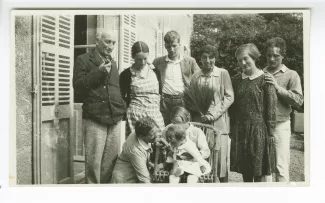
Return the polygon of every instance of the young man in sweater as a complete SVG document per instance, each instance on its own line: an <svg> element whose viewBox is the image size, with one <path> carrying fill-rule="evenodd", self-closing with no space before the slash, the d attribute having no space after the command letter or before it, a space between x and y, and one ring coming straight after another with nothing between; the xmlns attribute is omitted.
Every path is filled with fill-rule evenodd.
<svg viewBox="0 0 325 203"><path fill-rule="evenodd" d="M291 126L290 121L290 114L292 110L292 107L300 107L303 103L303 97L301 84L299 75L294 71L288 68L282 63L282 59L285 57L286 51L286 43L282 38L278 37L270 39L266 43L266 55L268 66L264 70L266 73L266 81L275 87L278 99L276 113L276 126L274 135L275 137L276 161L276 182L289 182L290 147ZM270 176L266 178L270 180Z"/></svg>

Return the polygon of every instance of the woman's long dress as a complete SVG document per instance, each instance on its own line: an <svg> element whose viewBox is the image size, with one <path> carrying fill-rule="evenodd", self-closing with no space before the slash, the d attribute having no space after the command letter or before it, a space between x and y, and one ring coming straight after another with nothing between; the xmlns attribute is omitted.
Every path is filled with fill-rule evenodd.
<svg viewBox="0 0 325 203"><path fill-rule="evenodd" d="M232 140L231 143L231 156L230 161L231 163L230 170L240 173L254 176L269 175L273 172L275 167L274 146L269 137L272 133L275 127L276 95L275 89L272 85L266 84L264 74L260 73L258 77L245 78L240 74L236 75L233 80L233 84L235 95L235 101L230 110L231 118L231 131L230 135Z"/></svg>

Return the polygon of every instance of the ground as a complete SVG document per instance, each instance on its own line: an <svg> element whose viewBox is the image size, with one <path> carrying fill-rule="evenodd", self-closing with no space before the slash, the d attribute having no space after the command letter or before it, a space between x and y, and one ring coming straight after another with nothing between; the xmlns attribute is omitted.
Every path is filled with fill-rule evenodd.
<svg viewBox="0 0 325 203"><path fill-rule="evenodd" d="M295 182L302 182L305 180L304 169L305 164L304 163L304 146L303 135L301 134L292 134L291 140L290 161L290 167L289 171L290 175L290 181ZM234 172L230 172L229 178L229 182L243 182L241 174L236 173Z"/></svg>
<svg viewBox="0 0 325 203"><path fill-rule="evenodd" d="M301 182L305 180L304 175L304 152L296 149L291 149L291 154L290 173L290 181L297 182ZM236 173L234 172L230 172L229 178L229 182L243 182L241 174Z"/></svg>

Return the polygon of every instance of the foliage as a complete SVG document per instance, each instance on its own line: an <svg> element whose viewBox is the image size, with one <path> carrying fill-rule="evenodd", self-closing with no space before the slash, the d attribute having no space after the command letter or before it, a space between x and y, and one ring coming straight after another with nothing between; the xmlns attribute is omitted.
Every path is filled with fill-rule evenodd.
<svg viewBox="0 0 325 203"><path fill-rule="evenodd" d="M186 86L185 90L184 99L186 107L190 110L196 112L200 113L200 115L205 115L207 112L209 108L214 97L214 92L213 88L208 85L192 85L192 84L187 88Z"/></svg>
<svg viewBox="0 0 325 203"><path fill-rule="evenodd" d="M200 47L206 44L211 44L218 47L219 57L216 61L217 66L227 69L231 76L235 75L239 70L235 56L236 49L241 45L247 43L254 43L259 49L262 55L257 63L258 67L263 68L266 66L265 50L263 46L267 39L274 37L281 37L286 41L287 47L286 57L283 61L284 64L291 69L297 71L301 78L303 86L303 19L301 13L270 13L266 14L200 14L194 15L193 22L194 20L193 32L191 38L191 44L192 56L200 63L200 58L199 51Z"/></svg>

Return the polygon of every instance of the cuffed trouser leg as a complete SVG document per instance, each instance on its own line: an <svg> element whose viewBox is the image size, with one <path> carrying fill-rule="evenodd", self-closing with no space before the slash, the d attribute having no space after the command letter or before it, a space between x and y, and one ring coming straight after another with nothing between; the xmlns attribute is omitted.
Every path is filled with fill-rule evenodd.
<svg viewBox="0 0 325 203"><path fill-rule="evenodd" d="M117 124L111 125L106 125L93 121L89 119L84 119L85 131L85 150L86 154L85 159L86 179L86 183L90 184L103 183L109 183L115 163L118 155L119 145L120 128L121 126L119 121Z"/></svg>
<svg viewBox="0 0 325 203"><path fill-rule="evenodd" d="M289 182L290 180L289 174L290 158L290 143L291 131L290 120L282 122L277 122L274 134L275 139L276 161L276 170L275 177L276 182ZM273 180L272 174L267 176L263 176L262 181L265 182L272 182Z"/></svg>
<svg viewBox="0 0 325 203"><path fill-rule="evenodd" d="M277 121L274 135L275 139L276 159L276 181L279 182L289 182L289 175L290 155L290 143L291 131L290 120L282 122L278 122Z"/></svg>

